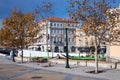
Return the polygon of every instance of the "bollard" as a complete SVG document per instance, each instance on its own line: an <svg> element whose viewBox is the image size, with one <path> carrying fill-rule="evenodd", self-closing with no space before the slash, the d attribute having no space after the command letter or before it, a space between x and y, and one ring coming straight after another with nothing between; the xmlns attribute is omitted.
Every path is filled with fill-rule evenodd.
<svg viewBox="0 0 120 80"><path fill-rule="evenodd" d="M87 66L87 60L85 60L85 66Z"/></svg>
<svg viewBox="0 0 120 80"><path fill-rule="evenodd" d="M79 60L78 62L77 60L77 67L80 63Z"/></svg>
<svg viewBox="0 0 120 80"><path fill-rule="evenodd" d="M31 54L30 52L29 62L31 62Z"/></svg>
<svg viewBox="0 0 120 80"><path fill-rule="evenodd" d="M115 66L114 69L117 69L117 62L115 62Z"/></svg>

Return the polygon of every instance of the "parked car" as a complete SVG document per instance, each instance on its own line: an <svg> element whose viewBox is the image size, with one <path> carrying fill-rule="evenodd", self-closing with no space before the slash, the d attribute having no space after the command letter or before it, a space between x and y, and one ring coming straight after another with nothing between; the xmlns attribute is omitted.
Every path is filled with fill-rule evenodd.
<svg viewBox="0 0 120 80"><path fill-rule="evenodd" d="M10 55L10 51L12 50L4 48L0 48L0 53L8 55Z"/></svg>
<svg viewBox="0 0 120 80"><path fill-rule="evenodd" d="M0 48L0 53L8 55L10 55L10 53L12 49L2 48ZM14 56L17 56L18 54L18 50L16 48L14 51Z"/></svg>

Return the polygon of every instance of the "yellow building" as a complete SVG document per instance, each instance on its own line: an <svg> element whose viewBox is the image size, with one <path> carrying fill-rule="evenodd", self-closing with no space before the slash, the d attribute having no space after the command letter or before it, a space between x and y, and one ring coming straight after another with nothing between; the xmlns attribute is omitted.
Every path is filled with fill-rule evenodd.
<svg viewBox="0 0 120 80"><path fill-rule="evenodd" d="M81 29L83 28L76 28L76 48L77 46L76 52L79 53L79 48L83 47L87 47L85 48L89 47L89 48L93 46L94 46L94 41L95 43L94 38L94 36L87 36L83 30Z"/></svg>

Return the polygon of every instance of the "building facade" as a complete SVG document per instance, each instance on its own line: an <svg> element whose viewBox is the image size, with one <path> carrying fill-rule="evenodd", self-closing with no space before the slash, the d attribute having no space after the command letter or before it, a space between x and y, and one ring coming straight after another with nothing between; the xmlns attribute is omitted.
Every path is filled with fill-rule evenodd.
<svg viewBox="0 0 120 80"><path fill-rule="evenodd" d="M94 46L95 42L94 38L95 40L94 36L87 36L83 30L82 28L76 28L76 48L77 46L76 52L79 53L80 53L81 49L80 51L80 48L86 48L86 49Z"/></svg>
<svg viewBox="0 0 120 80"><path fill-rule="evenodd" d="M107 54L108 58L109 58L111 59L110 60L118 62L119 61L120 63L120 15L119 16L119 17L116 22L116 27L112 29L114 30L114 31L109 32L114 34L114 36L113 34L114 38L110 43L109 45ZM120 5L119 6L119 7L112 10L114 10L118 12L120 14ZM108 60L109 60L109 59L108 59Z"/></svg>
<svg viewBox="0 0 120 80"><path fill-rule="evenodd" d="M39 50L42 51L47 51L48 48L48 51L55 52L65 52L66 50L66 29L67 27L68 39L68 48L69 52L75 52L76 50L76 36L75 38L76 32L76 27L79 27L80 26L79 23L78 23L71 19L66 18L50 17L50 18L42 20L38 23L39 25L42 29L39 33L38 36L42 34L42 38L36 41L38 42L34 43L35 46L39 46Z"/></svg>

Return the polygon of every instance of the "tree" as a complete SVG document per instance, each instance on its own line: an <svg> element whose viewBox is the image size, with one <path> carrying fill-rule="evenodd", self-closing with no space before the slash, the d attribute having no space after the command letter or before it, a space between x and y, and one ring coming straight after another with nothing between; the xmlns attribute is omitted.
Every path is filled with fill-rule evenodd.
<svg viewBox="0 0 120 80"><path fill-rule="evenodd" d="M102 45L104 43L110 40L110 38L106 38L107 35L109 35L109 37L115 38L110 35L114 35L112 34L108 34L115 26L116 28L116 20L117 20L119 15L116 10L111 10L111 4L115 1L109 0L68 0L69 4L69 8L68 11L71 17L77 21L82 23L83 27L82 27L85 32L88 36L90 35L94 36L95 44L95 67L96 65L95 69L95 73L98 73L98 47Z"/></svg>
<svg viewBox="0 0 120 80"><path fill-rule="evenodd" d="M43 4L45 4L39 7L38 8L36 11L36 12L40 13L40 18L43 19L46 24L43 26L41 27L44 28L46 27L46 35L45 33L46 39L46 47L48 48L46 48L48 59L49 64L48 62L48 66L51 66L51 62L49 62L49 56L48 47L48 42L49 38L48 33L48 25L49 27L48 22L50 18L53 14L53 10L52 12L53 7L53 3L52 3L49 1L43 1Z"/></svg>
<svg viewBox="0 0 120 80"><path fill-rule="evenodd" d="M37 24L37 22L35 22L35 15L33 13L29 13L25 14L21 12L23 11L19 11L13 10L11 15L3 20L3 28L0 29L0 31L2 35L0 35L1 39L0 38L1 44L1 45L11 48L11 47L14 48L21 48L22 50L22 56L21 60L23 63L23 48L27 47L30 43L31 45L31 42L33 42L37 34L40 30L40 29Z"/></svg>
<svg viewBox="0 0 120 80"><path fill-rule="evenodd" d="M44 35L37 35L39 31L40 33L41 28L42 27L37 25L39 24L35 21L48 17L47 18L49 17L49 13L51 13L53 4L51 2L44 0L40 3L42 3L41 6L38 7L35 11L25 14L21 11L15 11L17 10L12 11L12 14L8 17L4 19L3 24L3 28L0 29L0 41L1 41L0 45L6 46L9 47L18 47L19 49L19 46L22 50L22 56L23 56L23 48L24 48L30 45L35 42L43 36ZM23 57L22 57L22 61L23 61ZM48 56L49 58L49 53Z"/></svg>

